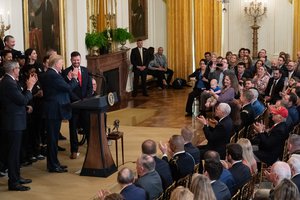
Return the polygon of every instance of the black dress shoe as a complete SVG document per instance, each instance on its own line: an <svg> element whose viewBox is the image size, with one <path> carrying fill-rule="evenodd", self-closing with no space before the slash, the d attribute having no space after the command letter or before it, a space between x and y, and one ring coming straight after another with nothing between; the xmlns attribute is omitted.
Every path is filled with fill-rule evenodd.
<svg viewBox="0 0 300 200"><path fill-rule="evenodd" d="M58 167L54 169L49 169L49 172L52 173L64 173L69 171L66 169L60 168L62 167Z"/></svg>
<svg viewBox="0 0 300 200"><path fill-rule="evenodd" d="M24 186L20 184L16 184L18 185L10 186L8 188L9 190L14 191L26 191L30 190L30 187Z"/></svg>
<svg viewBox="0 0 300 200"><path fill-rule="evenodd" d="M67 165L60 165L60 168L65 169L69 168L68 167Z"/></svg>
<svg viewBox="0 0 300 200"><path fill-rule="evenodd" d="M148 97L149 95L147 93L143 93L143 97L144 96Z"/></svg>
<svg viewBox="0 0 300 200"><path fill-rule="evenodd" d="M66 151L66 149L62 147L58 146L58 151Z"/></svg>
<svg viewBox="0 0 300 200"><path fill-rule="evenodd" d="M20 178L19 183L22 184L28 184L32 182L32 181L33 180L29 179Z"/></svg>
<svg viewBox="0 0 300 200"><path fill-rule="evenodd" d="M25 162L21 163L21 166L24 167L31 165L32 165L32 162L30 161L23 161Z"/></svg>

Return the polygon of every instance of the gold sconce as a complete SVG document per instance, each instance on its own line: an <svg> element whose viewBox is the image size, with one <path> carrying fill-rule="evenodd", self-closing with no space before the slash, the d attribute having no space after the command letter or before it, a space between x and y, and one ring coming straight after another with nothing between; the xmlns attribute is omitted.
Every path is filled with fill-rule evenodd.
<svg viewBox="0 0 300 200"><path fill-rule="evenodd" d="M3 20L4 14L3 16L2 12L0 12L0 35L1 39L5 36L5 32L10 29L11 25L10 24L10 15L8 11L7 13L7 21L8 25L5 25L4 22L4 18Z"/></svg>
<svg viewBox="0 0 300 200"><path fill-rule="evenodd" d="M246 15L247 15L253 18L254 23L251 27L253 31L253 42L252 40L253 48L253 57L255 58L257 57L258 47L258 29L261 27L257 24L257 20L264 15L267 11L267 7L265 7L265 5L267 2L267 0L256 0L248 1L250 0L245 0L245 3L249 5L247 6L245 6L244 10Z"/></svg>

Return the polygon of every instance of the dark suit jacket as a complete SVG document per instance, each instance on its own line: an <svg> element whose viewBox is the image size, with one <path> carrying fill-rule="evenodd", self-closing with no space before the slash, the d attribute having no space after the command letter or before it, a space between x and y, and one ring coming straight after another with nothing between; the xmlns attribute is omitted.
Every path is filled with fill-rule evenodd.
<svg viewBox="0 0 300 200"><path fill-rule="evenodd" d="M189 75L189 78L194 77L196 78L196 81L194 85L194 89L197 89L197 85L199 81L199 75L201 71L201 69L199 68L197 69L193 72L193 73ZM208 68L207 67L204 74L202 74L202 77L206 77L204 78L208 79L208 76L210 69ZM209 86L209 82L207 82L203 81L205 88L207 89L211 88ZM201 89L200 87L199 89Z"/></svg>
<svg viewBox="0 0 300 200"><path fill-rule="evenodd" d="M228 188L225 184L218 180L217 180L211 184L213 190L217 200L230 200L231 198L231 194Z"/></svg>
<svg viewBox="0 0 300 200"><path fill-rule="evenodd" d="M72 89L76 87L78 83L75 79L72 79L69 84L65 82L64 78L53 69L49 68L45 73L42 80L41 81L43 88L44 95L43 116L47 119L57 119L61 120L64 119L70 119L71 117L71 112L70 97Z"/></svg>
<svg viewBox="0 0 300 200"><path fill-rule="evenodd" d="M241 162L239 162L232 165L232 166L229 170L233 176L235 180L236 185L235 186L232 193L230 194L234 194L236 193L238 189L242 188L244 184L246 184L251 178L251 173L249 167L245 165Z"/></svg>
<svg viewBox="0 0 300 200"><path fill-rule="evenodd" d="M271 96L270 102L271 104L275 104L277 100L281 99L281 96L278 94L283 90L284 84L284 79L283 77L276 83L274 93L273 91L273 96ZM270 78L266 89L265 92L265 96L269 96L271 91L270 91L274 81L274 77Z"/></svg>
<svg viewBox="0 0 300 200"><path fill-rule="evenodd" d="M143 176L138 178L135 184L137 186L143 187L146 192L147 198L149 200L157 199L156 198L160 196L160 195L163 191L162 187L162 183L159 175L155 170L153 171L148 173Z"/></svg>
<svg viewBox="0 0 300 200"><path fill-rule="evenodd" d="M0 107L1 113L0 111L1 119L1 129L13 131L22 130L26 129L26 106L31 99L32 99L32 95L30 91L27 90L22 93L21 89L13 78L6 74L0 83L0 101L1 109Z"/></svg>
<svg viewBox="0 0 300 200"><path fill-rule="evenodd" d="M212 150L216 151L220 154L221 158L224 158L226 153L226 143L227 145L230 141L230 135L233 127L231 118L228 116L223 119L213 128L208 126L204 126L203 129L205 136L208 142L207 144L208 150Z"/></svg>
<svg viewBox="0 0 300 200"><path fill-rule="evenodd" d="M72 102L80 100L87 97L91 97L92 95L92 80L90 76L88 75L88 71L86 67L80 66L82 81L82 85L80 88L79 81L76 87L72 90L72 94L71 99ZM68 73L75 68L72 66L71 66L67 68L62 72L64 78L67 83L70 83L70 81L67 77Z"/></svg>
<svg viewBox="0 0 300 200"><path fill-rule="evenodd" d="M160 176L162 181L163 187L164 190L170 186L173 182L173 180L169 164L164 160L157 158L159 157L154 156L155 164L156 162L155 169L158 173Z"/></svg>
<svg viewBox="0 0 300 200"><path fill-rule="evenodd" d="M244 106L241 110L240 114L241 120L241 128L245 127L248 128L248 126L252 124L253 123L255 119L254 114L254 110L251 103L247 104L249 105Z"/></svg>
<svg viewBox="0 0 300 200"><path fill-rule="evenodd" d="M137 48L133 48L131 52L130 59L131 63L133 66L133 68L134 72L137 68L137 66L144 66L148 67L149 62L150 62L147 50L146 48L143 48L143 62L142 62L139 49L136 47Z"/></svg>
<svg viewBox="0 0 300 200"><path fill-rule="evenodd" d="M146 200L146 193L144 189L136 186L133 184L130 185L125 187L120 193L125 199L126 200Z"/></svg>
<svg viewBox="0 0 300 200"><path fill-rule="evenodd" d="M299 191L300 189L300 174L299 174L295 176L291 179L294 183L295 183Z"/></svg>
<svg viewBox="0 0 300 200"><path fill-rule="evenodd" d="M228 169L224 168L223 169L222 173L219 179L221 182L225 183L232 195L234 195L234 193L235 181L231 173Z"/></svg>
<svg viewBox="0 0 300 200"><path fill-rule="evenodd" d="M198 148L192 145L192 143L188 143L184 145L184 147L185 151L193 156L195 163L196 164L200 163L200 152Z"/></svg>
<svg viewBox="0 0 300 200"><path fill-rule="evenodd" d="M289 134L287 130L286 124L285 122L281 122L274 127L267 133L262 133L255 137L253 141L253 144L258 144L259 146L259 150L254 152L254 153L259 159L260 160L266 163L270 166L271 165L275 162L277 161L277 159L281 157L283 152L285 141L288 138Z"/></svg>
<svg viewBox="0 0 300 200"><path fill-rule="evenodd" d="M176 181L181 178L185 177L186 175L191 174L193 173L195 164L194 161L193 157L185 152L183 152L178 154L177 154L170 159L169 163L171 170L172 176L174 181ZM167 157L165 156L164 155L162 159L163 159L166 161L168 161Z"/></svg>

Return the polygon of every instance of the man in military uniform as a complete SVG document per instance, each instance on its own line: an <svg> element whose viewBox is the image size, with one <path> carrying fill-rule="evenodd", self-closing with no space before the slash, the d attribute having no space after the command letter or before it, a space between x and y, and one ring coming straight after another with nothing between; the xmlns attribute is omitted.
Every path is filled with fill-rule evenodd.
<svg viewBox="0 0 300 200"><path fill-rule="evenodd" d="M240 98L241 102L242 102L242 106L240 114L241 119L241 123L240 128L246 127L244 128L246 129L253 123L255 118L254 117L254 111L251 103L254 97L253 93L249 90L245 90L247 91L244 91ZM245 135L244 137L246 137Z"/></svg>
<svg viewBox="0 0 300 200"><path fill-rule="evenodd" d="M169 143L169 149L168 149L166 144L164 144L160 143L159 147L164 156L161 158L169 162L170 167L173 178L174 181L179 180L179 179L184 177L189 174L192 174L194 170L195 162L192 156L184 150L184 140L182 136L180 135L174 135L170 138ZM169 152L171 159L168 161L167 154L165 153Z"/></svg>

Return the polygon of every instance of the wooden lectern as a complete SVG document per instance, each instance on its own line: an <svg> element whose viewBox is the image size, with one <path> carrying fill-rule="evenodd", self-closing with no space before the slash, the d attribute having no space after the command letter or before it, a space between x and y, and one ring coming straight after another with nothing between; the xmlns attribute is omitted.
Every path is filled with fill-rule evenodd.
<svg viewBox="0 0 300 200"><path fill-rule="evenodd" d="M86 155L80 175L85 176L107 177L117 171L117 168L114 162L110 151L108 146L106 133L105 130L105 115L107 108L107 96L96 96L94 97L72 103L72 108L74 109L87 110L90 114L90 133Z"/></svg>

